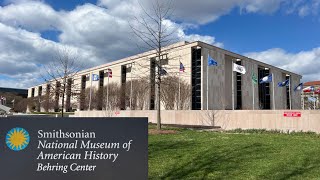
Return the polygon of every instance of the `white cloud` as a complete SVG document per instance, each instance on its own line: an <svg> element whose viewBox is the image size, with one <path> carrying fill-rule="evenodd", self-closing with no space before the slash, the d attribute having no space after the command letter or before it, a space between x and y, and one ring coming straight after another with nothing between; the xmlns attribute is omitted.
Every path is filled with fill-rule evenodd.
<svg viewBox="0 0 320 180"><path fill-rule="evenodd" d="M32 31L38 31L45 30L54 29L60 26L62 17L49 6L41 2L37 2L31 1L31 2L15 4L10 4L6 6L0 8L0 22L1 22L14 27L22 27Z"/></svg>
<svg viewBox="0 0 320 180"><path fill-rule="evenodd" d="M172 4L174 11L174 15L175 19L182 21L203 24L217 20L221 16L229 13L232 9L237 7L241 8L243 12L254 13L258 12L265 13L270 13L274 12L279 9L280 5L285 0L254 0L256 1L248 0L228 0L224 1L218 0L203 0L199 1L173 0L174 1L169 0ZM137 9L139 9L139 4L140 4L148 9L153 6L150 0L99 0L97 5L104 6L110 8L113 14L121 15L126 14L129 9L129 11L133 10L137 12Z"/></svg>
<svg viewBox="0 0 320 180"><path fill-rule="evenodd" d="M4 4L16 3L14 4L21 3L29 2L40 1L45 1L43 0L4 0Z"/></svg>
<svg viewBox="0 0 320 180"><path fill-rule="evenodd" d="M84 62L91 62L96 65L97 59L94 54L75 46L65 45L41 38L40 34L31 32L21 29L17 29L0 23L0 47L1 51L0 56L0 74L7 76L12 78L23 79L27 76L39 77L38 71L40 64L46 64L49 62L57 55L58 51L65 50L72 52L77 55L78 60ZM4 86L1 83L0 86Z"/></svg>
<svg viewBox="0 0 320 180"><path fill-rule="evenodd" d="M310 9L309 6L303 6L299 8L298 12L299 16L303 17L308 15L310 13Z"/></svg>
<svg viewBox="0 0 320 180"><path fill-rule="evenodd" d="M57 11L47 4L42 0L5 0L6 6L0 7L0 74L19 80L37 76L36 70L39 65L48 63L50 58L60 49L66 48L74 51L78 54L80 59L85 59L87 63L92 66L104 63L134 54L140 51L135 44L140 41L135 38L128 24L132 19L132 15L140 15L143 13L137 0L99 0L98 5L88 4L81 5L70 11ZM182 0L173 0L174 11L174 15L172 19L167 19L167 24L178 30L173 36L177 40L197 41L197 40L223 47L222 42L217 42L215 37L204 35L185 33L188 29L211 22L228 13L235 8L239 8L244 13L272 13L280 9L285 2L290 5L297 1L289 0L290 2L282 0L226 0L228 1L214 0L188 1ZM299 0L302 1L294 7L291 13L299 13L298 9L305 5L309 7L313 14L316 13L320 3L320 0L312 0L312 3L307 3L303 0ZM55 42L41 38L41 33L52 30L60 33L58 37L59 42ZM140 4L147 8L151 6L150 0L139 0ZM35 81L25 81L24 87L32 86ZM6 65L6 68L1 66Z"/></svg>
<svg viewBox="0 0 320 180"><path fill-rule="evenodd" d="M296 13L301 17L303 17L311 15L316 16L319 14L320 0L289 0L291 1L286 1L286 3L285 3L287 6L288 7L286 11L289 14Z"/></svg>
<svg viewBox="0 0 320 180"><path fill-rule="evenodd" d="M302 51L298 53L290 53L285 51L285 50L278 48L270 49L265 51L259 52L254 52L246 53L245 55L252 58L284 69L290 71L295 72L301 75L303 75L303 79L302 79L304 82L312 80L318 80L320 76L319 68L320 66L320 46L319 48L315 48L309 51Z"/></svg>
<svg viewBox="0 0 320 180"><path fill-rule="evenodd" d="M217 42L215 41L215 37L209 36L201 36L197 34L186 35L182 30L179 35L180 39L181 39L191 42L196 41L200 41L210 44L215 45L215 46L223 48L223 43Z"/></svg>
<svg viewBox="0 0 320 180"><path fill-rule="evenodd" d="M24 89L30 87L30 84L37 84L41 82L32 74L33 75L26 74L25 76L15 77L17 78L4 77L0 76L0 87L17 88L22 88Z"/></svg>
<svg viewBox="0 0 320 180"><path fill-rule="evenodd" d="M73 10L69 11L57 11L48 5L40 1L19 1L0 8L0 47L2 50L0 53L0 65L6 65L0 69L0 73L11 78L22 79L26 74L31 73L34 77L38 75L37 70L39 65L48 63L52 57L56 54L59 49L68 48L78 53L79 58L91 66L100 64L123 57L137 53L139 51L136 45L137 40L132 33L128 23L131 19L133 13L140 14L142 9L132 7L125 1L107 8L101 7L91 4L85 4L77 7ZM187 34L183 31L191 26L186 26L168 20L166 21L178 30L174 37L178 40L200 40L222 46L222 43L216 42L214 37L194 34ZM49 30L54 30L60 32L59 37L59 42L55 42L41 38L41 33ZM28 87L34 84L29 84L24 87ZM31 83L36 81L25 81ZM17 61L20 65L15 65Z"/></svg>
<svg viewBox="0 0 320 180"><path fill-rule="evenodd" d="M205 24L214 21L218 19L222 16L227 14L231 11L236 8L240 9L241 13L261 13L270 14L275 12L283 8L289 14L296 13L302 17L309 15L317 15L319 10L320 0L224 0L226 1L218 0L203 0L199 1L183 0L161 0L161 2L167 1L171 1L174 11L174 19L185 22L200 24ZM122 17L128 15L128 13L133 13L142 12L139 10L140 4L147 9L151 9L152 5L152 1L148 0L99 0L97 5L106 7L110 10L111 14Z"/></svg>

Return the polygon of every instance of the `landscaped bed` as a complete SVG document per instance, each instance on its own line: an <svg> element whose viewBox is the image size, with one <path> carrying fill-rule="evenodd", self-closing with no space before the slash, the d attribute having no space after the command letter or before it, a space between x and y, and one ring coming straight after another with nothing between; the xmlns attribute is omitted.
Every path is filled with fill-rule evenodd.
<svg viewBox="0 0 320 180"><path fill-rule="evenodd" d="M286 179L290 178L297 179L320 179L320 139L318 135L301 133L289 134L272 133L261 131L253 131L243 132L239 131L233 132L211 132L169 128L176 133L163 134L159 133L149 134L149 179L242 179Z"/></svg>

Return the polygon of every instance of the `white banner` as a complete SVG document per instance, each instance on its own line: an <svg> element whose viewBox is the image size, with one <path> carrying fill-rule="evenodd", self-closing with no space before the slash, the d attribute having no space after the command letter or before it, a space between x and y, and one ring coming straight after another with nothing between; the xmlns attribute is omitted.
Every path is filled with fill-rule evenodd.
<svg viewBox="0 0 320 180"><path fill-rule="evenodd" d="M308 100L312 102L316 102L317 100L317 98L313 97L308 97Z"/></svg>
<svg viewBox="0 0 320 180"><path fill-rule="evenodd" d="M245 67L237 64L233 63L233 71L235 71L239 73L244 74L246 73L246 71Z"/></svg>

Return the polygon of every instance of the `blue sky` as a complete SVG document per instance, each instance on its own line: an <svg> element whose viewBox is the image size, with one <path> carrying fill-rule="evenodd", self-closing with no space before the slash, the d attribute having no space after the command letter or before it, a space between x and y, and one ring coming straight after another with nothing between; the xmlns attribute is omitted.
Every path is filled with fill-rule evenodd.
<svg viewBox="0 0 320 180"><path fill-rule="evenodd" d="M265 14L251 14L239 15L236 9L231 14L221 17L218 21L202 26L195 31L190 33L208 34L217 37L217 40L224 43L225 48L241 53L253 51L262 51L271 48L279 47L294 53L304 50L308 50L312 48L320 46L320 36L315 35L320 31L320 21L316 18L310 18L308 17L304 18L294 15L289 16L279 12L271 15Z"/></svg>
<svg viewBox="0 0 320 180"><path fill-rule="evenodd" d="M39 74L38 70L40 65L48 63L48 58L61 48L71 49L77 52L84 61L88 61L91 66L97 65L128 56L139 52L133 46L128 21L133 14L142 13L136 0L1 0L0 5L0 46L3 50L0 54L0 86L26 88L38 83ZM320 75L317 68L320 64L320 18L319 14L320 0L261 0L257 1L245 0L232 0L228 1L212 0L195 1L175 0L175 16L168 20L181 32L176 35L178 39L187 41L200 40L218 46L303 75L303 81L317 80ZM149 0L138 0L142 4L148 8Z"/></svg>

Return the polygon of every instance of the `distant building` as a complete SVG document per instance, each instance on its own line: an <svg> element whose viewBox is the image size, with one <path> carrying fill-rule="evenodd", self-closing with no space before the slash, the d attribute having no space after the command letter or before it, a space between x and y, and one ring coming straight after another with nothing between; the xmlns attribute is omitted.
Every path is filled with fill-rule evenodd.
<svg viewBox="0 0 320 180"><path fill-rule="evenodd" d="M303 89L301 97L302 98L301 103L302 101L302 109L320 109L320 102L319 104L320 96L320 81L311 81L303 84L304 91Z"/></svg>
<svg viewBox="0 0 320 180"><path fill-rule="evenodd" d="M27 89L23 89L9 88L0 87L0 94L5 93L11 93L15 94L24 98L27 98L28 96L28 91Z"/></svg>
<svg viewBox="0 0 320 180"><path fill-rule="evenodd" d="M312 81L304 83L304 87L313 86L317 88L320 88L320 81Z"/></svg>
<svg viewBox="0 0 320 180"><path fill-rule="evenodd" d="M301 109L301 96L300 92L295 92L294 88L300 83L301 75L249 58L203 42L195 41L197 42L182 42L174 44L164 48L166 53L161 56L161 65L165 72L163 77L170 76L175 76L179 78L176 84L181 81L185 82L190 86L189 96L184 98L186 105L178 109L197 110L230 110L234 108L239 110L266 109L295 109ZM156 109L157 90L155 82L155 74L159 61L156 55L156 51L149 51L140 54L81 71L78 77L72 80L72 83L80 84L81 92L85 92L88 88L92 87L95 92L100 90L105 92L98 96L98 101L106 101L105 88L110 83L115 83L119 85L120 100L119 109L137 109L152 110ZM80 110L87 110L88 97L84 97L86 93L81 93L79 98L70 97L70 94L66 94L66 110L75 109ZM50 85L46 84L42 84L29 88L28 97L32 98L43 97ZM252 74L254 74L258 80L272 74L273 82L269 83L258 84L252 84ZM147 85L136 87L130 83L142 77L146 79ZM173 109L177 109L177 101L179 101L176 89L172 88L172 95L170 101L175 102ZM247 73L243 74L233 71L233 64L239 65L245 67ZM144 92L137 97L131 97L131 88L134 93L137 88L143 88ZM217 62L218 66L208 66L208 57L210 56ZM283 82L290 79L290 86L282 87L278 87L278 82ZM52 97L56 108L61 97L57 96ZM104 109L103 103L94 107L93 109L100 110ZM112 70L113 78L108 78L108 70ZM166 106L163 100L160 107L165 110ZM93 73L98 81L92 81ZM43 111L41 107L37 107L38 111ZM181 72L181 63L183 64L183 72ZM148 98L141 98L145 96Z"/></svg>

